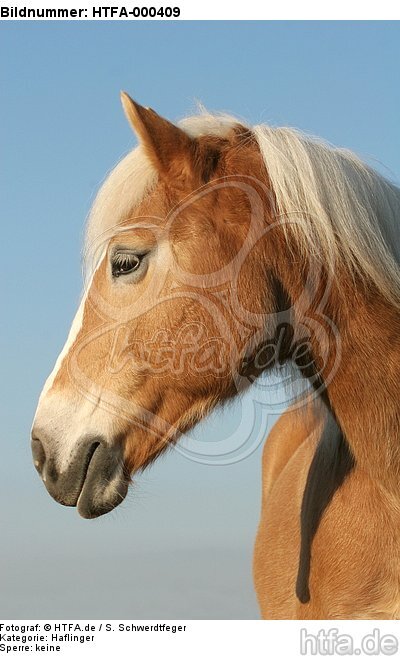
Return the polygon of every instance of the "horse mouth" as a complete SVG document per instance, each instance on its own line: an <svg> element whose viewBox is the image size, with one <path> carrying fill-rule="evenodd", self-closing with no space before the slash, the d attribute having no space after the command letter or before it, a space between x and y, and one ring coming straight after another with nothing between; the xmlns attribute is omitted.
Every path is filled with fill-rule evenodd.
<svg viewBox="0 0 400 656"><path fill-rule="evenodd" d="M98 517L111 511L123 501L128 491L129 477L126 473L121 456L120 449L106 446L98 443L88 456L86 472L76 504L78 512L83 518L89 519Z"/></svg>
<svg viewBox="0 0 400 656"><path fill-rule="evenodd" d="M110 446L101 441L97 440L90 443L89 448L87 443L81 443L74 455L73 459L65 472L59 472L53 459L46 459L43 454L44 462L37 468L50 495L59 503L66 506L77 507L78 512L83 518L90 519L98 517L111 511L122 502L127 494L130 478L125 469L123 458L122 445ZM38 445L34 446L37 456Z"/></svg>
<svg viewBox="0 0 400 656"><path fill-rule="evenodd" d="M90 464L94 456L95 452L98 448L100 446L100 442L94 442L89 449L84 462L82 480L78 494L77 503L79 502L79 499L86 481Z"/></svg>

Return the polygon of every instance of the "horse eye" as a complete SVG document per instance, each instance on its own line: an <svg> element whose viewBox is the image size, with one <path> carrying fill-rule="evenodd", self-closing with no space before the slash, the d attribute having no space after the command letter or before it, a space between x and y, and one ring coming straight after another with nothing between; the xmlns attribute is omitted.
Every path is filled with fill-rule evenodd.
<svg viewBox="0 0 400 656"><path fill-rule="evenodd" d="M131 273L138 269L141 263L143 257L133 253L116 253L113 258L112 263L112 273L113 277L117 277Z"/></svg>

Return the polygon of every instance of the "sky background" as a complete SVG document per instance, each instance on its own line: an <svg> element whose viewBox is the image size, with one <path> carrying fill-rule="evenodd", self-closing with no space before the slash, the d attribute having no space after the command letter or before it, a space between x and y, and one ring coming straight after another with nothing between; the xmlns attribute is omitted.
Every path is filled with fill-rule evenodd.
<svg viewBox="0 0 400 656"><path fill-rule="evenodd" d="M208 419L193 434L200 444L209 441L222 445L233 436L240 442L236 464L203 465L173 450L137 480L126 502L112 513L92 522L80 518L75 510L62 507L51 499L32 466L29 443L30 427L40 390L65 340L81 291L80 247L85 217L104 174L136 143L120 108L119 91L123 89L172 120L193 112L196 98L213 110L225 110L251 121L294 126L352 149L395 180L400 178L399 120L400 102L400 23L271 23L267 22L93 23L14 22L0 24L1 108L1 219L2 223L1 292L3 301L2 334L0 501L1 564L0 615L5 619L137 618L156 619L246 619L259 617L251 579L252 548L259 514L261 442L282 407L282 395L269 395L270 380L262 392L254 391Z"/></svg>

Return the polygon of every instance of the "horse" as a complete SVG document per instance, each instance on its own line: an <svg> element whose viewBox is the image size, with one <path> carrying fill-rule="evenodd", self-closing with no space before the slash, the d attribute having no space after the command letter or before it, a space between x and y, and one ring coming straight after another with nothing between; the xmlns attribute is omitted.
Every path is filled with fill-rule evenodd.
<svg viewBox="0 0 400 656"><path fill-rule="evenodd" d="M274 369L291 364L294 377L305 381L292 404L278 420L267 439L263 455L262 507L254 554L254 583L263 619L400 618L400 406L399 235L400 189L352 153L290 128L250 126L232 116L205 111L174 124L122 93L123 110L140 143L109 173L94 202L87 221L84 252L85 278L84 291L66 343L41 393L32 428L31 443L34 464L51 496L59 503L76 507L82 518L95 518L114 509L125 497L133 478L219 404L225 404Z"/></svg>

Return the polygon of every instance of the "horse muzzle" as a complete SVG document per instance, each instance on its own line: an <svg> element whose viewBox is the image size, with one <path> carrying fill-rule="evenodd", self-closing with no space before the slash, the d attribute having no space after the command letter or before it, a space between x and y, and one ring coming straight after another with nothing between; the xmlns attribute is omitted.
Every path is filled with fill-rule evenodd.
<svg viewBox="0 0 400 656"><path fill-rule="evenodd" d="M31 441L32 454L35 466L49 493L56 501L63 505L76 507L81 516L88 519L98 517L112 510L123 501L128 491L129 477L124 466L122 445L108 445L101 437L95 436L86 437L79 442L62 470L49 446L49 442L44 435L38 435L33 430Z"/></svg>

